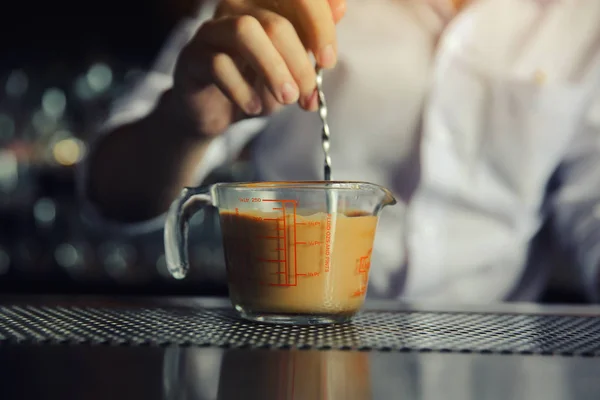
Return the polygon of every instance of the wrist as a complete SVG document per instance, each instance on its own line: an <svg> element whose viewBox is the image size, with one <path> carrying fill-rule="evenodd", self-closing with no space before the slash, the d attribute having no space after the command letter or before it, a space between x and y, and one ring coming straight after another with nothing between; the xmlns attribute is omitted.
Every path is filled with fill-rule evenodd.
<svg viewBox="0 0 600 400"><path fill-rule="evenodd" d="M159 112L163 120L169 121L169 126L176 127L179 134L201 141L209 141L227 130L235 120L232 104L215 85L211 85L197 92L191 93L182 93L181 89L174 88L164 93L160 101Z"/></svg>

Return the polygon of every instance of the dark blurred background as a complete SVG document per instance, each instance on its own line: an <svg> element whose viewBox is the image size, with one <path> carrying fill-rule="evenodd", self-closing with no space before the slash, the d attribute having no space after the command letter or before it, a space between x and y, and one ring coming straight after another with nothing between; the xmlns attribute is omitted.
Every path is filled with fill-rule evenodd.
<svg viewBox="0 0 600 400"><path fill-rule="evenodd" d="M195 272L186 282L176 282L167 276L162 244L162 231L133 239L91 231L82 224L75 195L74 168L86 153L88 140L96 123L105 116L109 103L134 84L150 66L163 42L179 20L195 11L195 2L188 0L107 0L100 2L61 0L46 2L36 0L32 2L7 1L0 8L1 27L0 44L0 293L36 292L41 293L57 293L224 294L223 263L217 224L213 214L199 215L194 222L194 244L190 250ZM216 173L215 180L236 179L236 165L231 165Z"/></svg>

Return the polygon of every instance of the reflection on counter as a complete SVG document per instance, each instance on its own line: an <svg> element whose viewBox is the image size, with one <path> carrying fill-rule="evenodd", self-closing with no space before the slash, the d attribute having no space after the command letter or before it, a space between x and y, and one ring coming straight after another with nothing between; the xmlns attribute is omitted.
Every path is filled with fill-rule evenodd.
<svg viewBox="0 0 600 400"><path fill-rule="evenodd" d="M595 361L589 358L437 353L423 353L279 350L230 350L189 348L185 349L167 348L165 352L163 374L164 400L253 399L302 400L395 399L500 400L511 399L515 400L544 399L561 400L596 399L600 384L593 367Z"/></svg>
<svg viewBox="0 0 600 400"><path fill-rule="evenodd" d="M225 353L222 363L217 400L237 400L242 392L250 398L269 400L334 399L357 400L371 400L371 384L369 362L369 354L364 352L335 352L331 351L319 352L294 351L284 352L263 352L236 350Z"/></svg>
<svg viewBox="0 0 600 400"><path fill-rule="evenodd" d="M498 355L438 353L365 352L262 350L226 350L215 348L185 348L86 346L2 346L0 350L0 399L5 400L46 399L51 400L94 399L128 400L134 399L155 400L210 400L231 398L249 400L345 400L349 399L396 400L507 400L596 400L600 391L595 358L521 355Z"/></svg>
<svg viewBox="0 0 600 400"><path fill-rule="evenodd" d="M305 399L318 400L333 399L356 400L371 400L370 354L365 352L324 351L320 352L296 350L287 351L259 350L231 350L224 352L214 349L181 349L169 348L165 354L164 383L166 400L205 399L231 400L240 398L270 400L300 400Z"/></svg>

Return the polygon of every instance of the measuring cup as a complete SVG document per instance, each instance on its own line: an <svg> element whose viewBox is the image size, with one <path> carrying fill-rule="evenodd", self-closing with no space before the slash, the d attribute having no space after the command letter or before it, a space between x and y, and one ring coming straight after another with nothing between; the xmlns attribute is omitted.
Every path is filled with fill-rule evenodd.
<svg viewBox="0 0 600 400"><path fill-rule="evenodd" d="M169 272L177 279L184 279L189 267L187 248L189 218L203 207L215 206L219 212L230 299L234 307L244 319L265 322L300 324L336 323L349 321L362 306L366 295L372 250L380 211L386 206L397 203L390 191L375 184L360 182L313 181L297 182L220 183L198 188L185 188L169 209L164 234L166 257ZM331 199L335 199L335 207L331 207Z"/></svg>

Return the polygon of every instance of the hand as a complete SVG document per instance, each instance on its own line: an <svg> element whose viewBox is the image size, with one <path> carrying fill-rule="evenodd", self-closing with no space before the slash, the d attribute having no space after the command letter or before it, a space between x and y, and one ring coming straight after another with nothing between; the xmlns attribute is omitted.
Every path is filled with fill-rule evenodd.
<svg viewBox="0 0 600 400"><path fill-rule="evenodd" d="M222 0L218 6L214 18L202 25L194 37L181 53L175 73L174 95L182 100L185 108L201 127L204 134L211 135L218 134L233 122L244 117L269 114L281 106L298 102L304 110L316 110L318 106L315 70L308 53L313 53L318 65L324 68L333 68L337 60L335 25L344 15L347 0Z"/></svg>

